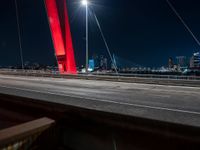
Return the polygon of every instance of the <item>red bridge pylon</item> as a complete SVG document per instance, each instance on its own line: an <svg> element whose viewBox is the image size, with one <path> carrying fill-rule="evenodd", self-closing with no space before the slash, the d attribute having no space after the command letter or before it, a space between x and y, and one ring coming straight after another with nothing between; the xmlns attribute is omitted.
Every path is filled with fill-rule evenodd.
<svg viewBox="0 0 200 150"><path fill-rule="evenodd" d="M74 51L71 34L69 20L67 7L66 0L45 0L46 9L48 17L50 27L52 36L53 43L54 45L56 57L57 57L58 67L61 74L66 74L64 73L71 74L77 74L76 64L75 62Z"/></svg>

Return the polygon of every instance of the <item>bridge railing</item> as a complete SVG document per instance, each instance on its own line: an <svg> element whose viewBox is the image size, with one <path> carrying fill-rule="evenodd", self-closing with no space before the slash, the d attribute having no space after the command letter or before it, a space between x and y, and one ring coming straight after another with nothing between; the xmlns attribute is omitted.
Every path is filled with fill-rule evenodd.
<svg viewBox="0 0 200 150"><path fill-rule="evenodd" d="M199 76L195 76L177 75L164 75L146 74L128 74L122 73L118 74L114 73L100 73L102 72L94 73L87 73L89 74L82 73L78 73L78 75L72 75L68 74L66 75L62 75L57 71L36 70L29 70L11 69L0 69L0 73L5 74L12 74L16 75L18 74L30 76L34 76L51 77L55 77L59 78L66 77L87 78L91 77L96 78L94 77L115 78L119 78L117 79L126 78L143 78L152 79L175 80L179 80L196 81L200 81L200 77Z"/></svg>
<svg viewBox="0 0 200 150"><path fill-rule="evenodd" d="M198 76L194 76L178 75L164 75L148 74L134 74L126 73L128 74L122 73L118 74L110 73L92 73L92 75L99 75L104 76L108 75L112 76L127 77L143 78L153 78L157 79L155 78L162 79L167 79L182 80L200 80L200 77Z"/></svg>

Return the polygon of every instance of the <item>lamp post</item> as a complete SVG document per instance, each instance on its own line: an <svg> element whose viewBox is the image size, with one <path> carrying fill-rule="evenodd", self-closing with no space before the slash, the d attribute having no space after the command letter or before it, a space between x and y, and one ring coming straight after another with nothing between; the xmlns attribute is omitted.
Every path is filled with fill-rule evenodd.
<svg viewBox="0 0 200 150"><path fill-rule="evenodd" d="M86 0L82 0L82 5L86 7L86 74L88 71L88 63L89 55L88 57L89 53L89 49L88 38L88 1Z"/></svg>

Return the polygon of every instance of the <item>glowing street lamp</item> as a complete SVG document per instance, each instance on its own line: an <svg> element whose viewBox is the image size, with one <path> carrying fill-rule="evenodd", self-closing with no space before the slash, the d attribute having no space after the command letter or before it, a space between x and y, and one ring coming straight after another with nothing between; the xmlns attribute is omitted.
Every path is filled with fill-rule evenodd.
<svg viewBox="0 0 200 150"><path fill-rule="evenodd" d="M86 0L82 0L82 5L86 6L87 4L88 6L88 1Z"/></svg>
<svg viewBox="0 0 200 150"><path fill-rule="evenodd" d="M86 74L88 71L88 60L89 56L88 58L89 53L89 49L88 38L88 0L82 0L82 2L81 2L84 7L85 5L86 9Z"/></svg>

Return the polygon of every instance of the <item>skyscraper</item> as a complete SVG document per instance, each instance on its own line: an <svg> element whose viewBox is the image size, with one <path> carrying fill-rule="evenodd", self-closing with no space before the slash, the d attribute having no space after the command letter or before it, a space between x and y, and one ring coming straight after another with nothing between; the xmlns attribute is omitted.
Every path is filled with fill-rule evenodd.
<svg viewBox="0 0 200 150"><path fill-rule="evenodd" d="M176 57L177 61L177 66L180 68L186 68L188 64L187 61L186 56L178 56Z"/></svg>
<svg viewBox="0 0 200 150"><path fill-rule="evenodd" d="M174 64L173 59L171 56L168 61L168 68L170 69L174 68Z"/></svg>
<svg viewBox="0 0 200 150"><path fill-rule="evenodd" d="M190 60L190 68L200 68L200 52L196 52L198 53L194 53Z"/></svg>

